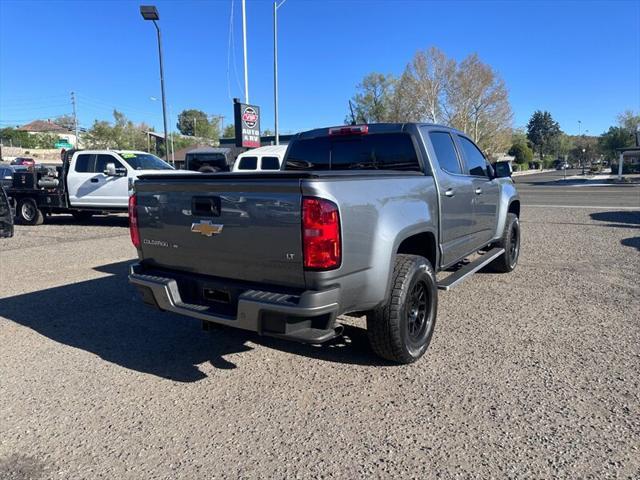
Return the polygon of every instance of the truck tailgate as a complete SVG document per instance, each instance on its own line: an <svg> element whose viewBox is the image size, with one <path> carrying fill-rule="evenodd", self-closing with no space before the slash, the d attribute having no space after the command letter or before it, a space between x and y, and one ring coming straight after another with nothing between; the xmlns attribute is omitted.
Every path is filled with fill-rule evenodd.
<svg viewBox="0 0 640 480"><path fill-rule="evenodd" d="M204 275L291 287L304 288L304 278L301 236L301 188L299 179L242 179L230 177L203 176L199 178L149 178L136 183L138 220L143 261L148 265Z"/></svg>

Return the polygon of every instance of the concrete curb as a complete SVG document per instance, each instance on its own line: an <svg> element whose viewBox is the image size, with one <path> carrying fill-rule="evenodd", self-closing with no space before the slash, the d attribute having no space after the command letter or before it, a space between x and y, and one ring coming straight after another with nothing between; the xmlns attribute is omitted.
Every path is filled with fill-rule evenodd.
<svg viewBox="0 0 640 480"><path fill-rule="evenodd" d="M553 169L548 169L538 170L532 169L530 170L514 172L513 171L512 176L520 176L534 174L542 173L546 173L556 171Z"/></svg>

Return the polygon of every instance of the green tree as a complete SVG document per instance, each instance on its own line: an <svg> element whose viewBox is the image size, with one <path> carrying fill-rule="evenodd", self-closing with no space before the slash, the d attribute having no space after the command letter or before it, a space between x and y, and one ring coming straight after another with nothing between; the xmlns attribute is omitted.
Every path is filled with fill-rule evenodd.
<svg viewBox="0 0 640 480"><path fill-rule="evenodd" d="M544 155L548 150L550 142L553 138L561 133L559 125L552 117L550 112L537 110L532 116L527 125L527 137L538 152L541 164L543 163Z"/></svg>
<svg viewBox="0 0 640 480"><path fill-rule="evenodd" d="M618 157L617 149L633 146L634 144L634 137L625 127L615 127L611 126L608 131L602 134L599 138L599 146L606 159L613 160Z"/></svg>
<svg viewBox="0 0 640 480"><path fill-rule="evenodd" d="M36 148L36 140L33 135L29 134L28 132L15 129L15 128L8 127L0 130L0 139L5 146L11 145L20 147L25 148Z"/></svg>
<svg viewBox="0 0 640 480"><path fill-rule="evenodd" d="M235 126L233 123L225 126L224 130L222 134L222 138L235 138Z"/></svg>
<svg viewBox="0 0 640 480"><path fill-rule="evenodd" d="M640 115L635 114L632 110L626 110L626 111L618 115L617 119L618 121L618 125L626 130L633 135L637 132L640 127Z"/></svg>
<svg viewBox="0 0 640 480"><path fill-rule="evenodd" d="M183 110L178 116L178 121L176 125L181 134L213 140L218 140L220 135L219 123L220 121L219 117L210 117L203 111L195 109L189 109L187 110Z"/></svg>
<svg viewBox="0 0 640 480"><path fill-rule="evenodd" d="M390 107L396 80L393 76L374 72L369 74L363 78L362 82L357 85L356 89L356 93L352 99L353 111L356 123L370 123L387 121L390 115ZM350 112L345 119L345 123L351 123L352 119Z"/></svg>
<svg viewBox="0 0 640 480"><path fill-rule="evenodd" d="M533 152L526 143L514 143L509 150L508 154L515 157L515 162L520 165L524 164L528 165L533 158Z"/></svg>
<svg viewBox="0 0 640 480"><path fill-rule="evenodd" d="M564 132L560 132L559 134L551 138L549 142L549 152L554 154L558 158L564 158L564 156L569 154L574 147L574 144L570 136L566 135Z"/></svg>
<svg viewBox="0 0 640 480"><path fill-rule="evenodd" d="M112 148L141 150L147 150L147 132L151 130L149 126L143 123L136 125L131 121L121 112L113 110L114 121L112 125L108 122L95 120L92 126L85 135L83 140L88 148L100 148L98 149ZM164 146L162 150L164 153Z"/></svg>

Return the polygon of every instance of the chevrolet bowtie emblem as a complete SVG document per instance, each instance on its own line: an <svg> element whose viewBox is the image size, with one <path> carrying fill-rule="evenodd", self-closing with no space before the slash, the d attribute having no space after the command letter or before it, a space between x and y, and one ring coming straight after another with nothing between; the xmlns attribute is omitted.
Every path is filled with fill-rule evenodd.
<svg viewBox="0 0 640 480"><path fill-rule="evenodd" d="M192 223L191 228L191 232L199 233L208 237L221 233L223 229L223 224L212 224L211 221L199 221L201 222Z"/></svg>

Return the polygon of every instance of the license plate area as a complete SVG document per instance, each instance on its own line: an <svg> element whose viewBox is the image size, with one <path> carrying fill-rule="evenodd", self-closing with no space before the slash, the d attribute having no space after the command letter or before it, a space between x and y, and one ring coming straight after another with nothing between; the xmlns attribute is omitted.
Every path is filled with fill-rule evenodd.
<svg viewBox="0 0 640 480"><path fill-rule="evenodd" d="M192 199L192 216L209 217L219 217L221 214L221 200L219 196L194 196Z"/></svg>

